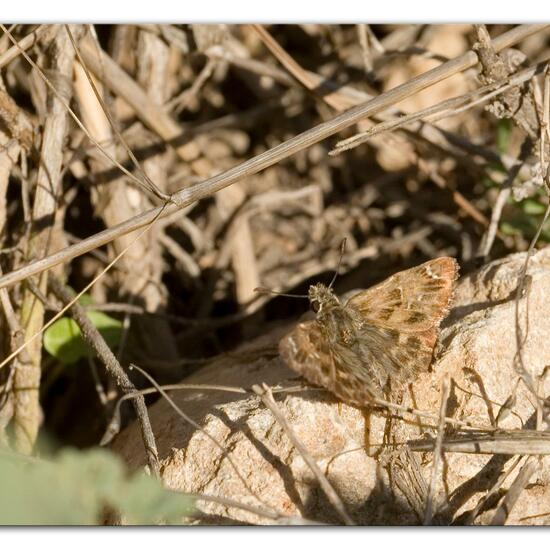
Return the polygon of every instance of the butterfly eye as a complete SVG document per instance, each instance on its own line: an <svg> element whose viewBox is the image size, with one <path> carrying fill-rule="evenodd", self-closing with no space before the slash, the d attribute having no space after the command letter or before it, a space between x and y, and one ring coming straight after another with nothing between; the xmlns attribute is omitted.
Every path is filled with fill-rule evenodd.
<svg viewBox="0 0 550 550"><path fill-rule="evenodd" d="M316 313L320 310L320 304L317 300L313 300L311 303L312 310Z"/></svg>

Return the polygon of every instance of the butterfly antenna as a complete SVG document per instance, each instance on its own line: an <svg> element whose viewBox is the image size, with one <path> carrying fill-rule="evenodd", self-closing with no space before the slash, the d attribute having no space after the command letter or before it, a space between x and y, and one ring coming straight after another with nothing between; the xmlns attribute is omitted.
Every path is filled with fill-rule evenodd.
<svg viewBox="0 0 550 550"><path fill-rule="evenodd" d="M263 287L257 287L253 290L261 294L271 294L281 296L296 298L309 298L309 296L307 295L300 295L290 294L279 292Z"/></svg>
<svg viewBox="0 0 550 550"><path fill-rule="evenodd" d="M344 238L341 244L340 249L340 257L332 279L330 283L328 288L331 289L339 273L339 268L340 268L344 253L345 252L346 238Z"/></svg>

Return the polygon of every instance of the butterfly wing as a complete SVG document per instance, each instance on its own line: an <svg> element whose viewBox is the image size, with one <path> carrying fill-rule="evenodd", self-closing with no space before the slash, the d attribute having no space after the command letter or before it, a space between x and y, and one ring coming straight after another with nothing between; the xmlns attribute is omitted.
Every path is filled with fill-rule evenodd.
<svg viewBox="0 0 550 550"><path fill-rule="evenodd" d="M301 323L288 335L282 339L279 345L280 355L288 366L303 376L306 380L312 384L324 387L343 400L360 406L367 402L371 396L380 393L373 383L374 378L370 366L374 364L374 355L365 361L348 347L337 344L325 332L321 324L314 320Z"/></svg>
<svg viewBox="0 0 550 550"><path fill-rule="evenodd" d="M446 257L441 257L404 271L398 272L377 285L355 295L346 303L346 307L353 307L371 325L393 328L409 333L419 333L437 327L448 312L449 303L458 271L458 264L454 258Z"/></svg>
<svg viewBox="0 0 550 550"><path fill-rule="evenodd" d="M381 397L388 378L398 381L406 380L419 371L427 370L430 364L439 329L439 323L447 313L458 266L454 258L440 258L396 274L377 285L352 297L343 307L351 313L349 324L342 327L342 333L354 334L351 339L329 330L318 321L301 322L295 330L281 341L279 348L282 357L289 366L301 374L311 383L325 387L343 400L361 406L368 402L371 397Z"/></svg>
<svg viewBox="0 0 550 550"><path fill-rule="evenodd" d="M439 323L447 315L454 285L458 272L458 264L454 258L441 257L415 267L395 274L377 285L355 295L346 303L346 307L355 310L362 321L367 332L380 331L394 335L394 345L385 350L400 367L400 377L404 378L421 370L425 370L429 367L439 331Z"/></svg>

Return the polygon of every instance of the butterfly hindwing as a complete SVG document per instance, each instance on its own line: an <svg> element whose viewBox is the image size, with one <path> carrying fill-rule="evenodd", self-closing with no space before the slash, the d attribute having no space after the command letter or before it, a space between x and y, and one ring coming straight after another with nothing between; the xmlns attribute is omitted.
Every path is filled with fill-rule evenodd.
<svg viewBox="0 0 550 550"><path fill-rule="evenodd" d="M323 327L315 320L300 323L291 333L281 340L279 347L280 354L285 363L311 383L326 388L342 400L360 405L366 401L372 395L378 393L372 382L372 378L359 356L350 349L336 345L324 334Z"/></svg>

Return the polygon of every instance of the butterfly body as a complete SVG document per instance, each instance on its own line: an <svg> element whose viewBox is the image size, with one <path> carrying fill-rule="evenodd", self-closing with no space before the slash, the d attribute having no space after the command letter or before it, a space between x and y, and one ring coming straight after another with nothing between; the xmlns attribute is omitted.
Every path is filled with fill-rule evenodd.
<svg viewBox="0 0 550 550"><path fill-rule="evenodd" d="M369 402L374 397L383 397L390 379L398 384L411 380L417 373L429 368L441 321L447 313L458 266L454 258L438 258L416 267L396 274L370 289L360 292L343 304L330 289L321 284L313 285L308 294L316 319L301 323L280 342L280 354L289 366L301 374L311 383L325 387L342 400L360 406Z"/></svg>
<svg viewBox="0 0 550 550"><path fill-rule="evenodd" d="M322 284L311 285L309 292L309 297L311 306L316 315L316 321L325 335L332 340L334 344L353 345L357 342L362 324L361 318L353 308L347 308L343 305L331 289Z"/></svg>

